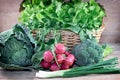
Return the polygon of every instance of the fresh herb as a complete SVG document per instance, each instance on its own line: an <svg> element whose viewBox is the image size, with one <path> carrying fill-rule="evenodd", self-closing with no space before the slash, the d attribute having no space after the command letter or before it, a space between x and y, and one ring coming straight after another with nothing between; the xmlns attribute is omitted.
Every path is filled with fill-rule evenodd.
<svg viewBox="0 0 120 80"><path fill-rule="evenodd" d="M83 40L87 38L91 38L90 35L93 35L89 32L94 29L96 30L99 29L102 24L103 17L105 16L105 12L103 8L94 0L90 0L89 2L83 2L80 0L71 1L67 3L65 3L59 0L40 0L37 4L33 4L34 2L36 0L32 0L33 2L25 5L25 10L21 12L21 14L19 18L19 21L23 24L31 29L31 30L35 30L40 29L44 27L47 29L53 28L57 30L64 29L70 30L80 35L81 39L82 40ZM50 4L45 4L48 2Z"/></svg>

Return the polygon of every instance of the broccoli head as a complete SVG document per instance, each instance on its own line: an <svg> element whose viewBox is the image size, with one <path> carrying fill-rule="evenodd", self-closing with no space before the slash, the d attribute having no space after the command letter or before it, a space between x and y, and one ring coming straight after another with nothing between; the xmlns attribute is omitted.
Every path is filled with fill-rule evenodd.
<svg viewBox="0 0 120 80"><path fill-rule="evenodd" d="M101 45L99 44L94 40L92 40L88 39L84 41L79 44L76 45L72 50L72 54L74 54L76 59L75 65L76 64L80 66L84 66L97 63L102 60L103 56L103 49Z"/></svg>

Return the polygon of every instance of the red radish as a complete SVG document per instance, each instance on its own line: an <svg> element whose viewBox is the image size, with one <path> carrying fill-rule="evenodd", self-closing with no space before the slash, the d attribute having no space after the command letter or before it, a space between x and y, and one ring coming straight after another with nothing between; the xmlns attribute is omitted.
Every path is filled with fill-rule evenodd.
<svg viewBox="0 0 120 80"><path fill-rule="evenodd" d="M50 63L46 62L47 61L42 60L40 64L43 68L49 68L50 67Z"/></svg>
<svg viewBox="0 0 120 80"><path fill-rule="evenodd" d="M73 54L69 54L68 57L70 58L74 61L75 60L75 56Z"/></svg>
<svg viewBox="0 0 120 80"><path fill-rule="evenodd" d="M70 69L69 68L69 66L67 65L62 64L61 69L62 70Z"/></svg>
<svg viewBox="0 0 120 80"><path fill-rule="evenodd" d="M49 51L45 51L43 57L46 62L52 62L54 58L54 57L51 51L47 50Z"/></svg>
<svg viewBox="0 0 120 80"><path fill-rule="evenodd" d="M55 45L55 53L57 54L61 54L65 53L66 49L66 46L65 48L64 44L59 43Z"/></svg>
<svg viewBox="0 0 120 80"><path fill-rule="evenodd" d="M51 71L55 71L60 70L60 69L56 63L52 63L54 64L51 64L50 69Z"/></svg>
<svg viewBox="0 0 120 80"><path fill-rule="evenodd" d="M70 54L67 50L65 53L66 57L67 56Z"/></svg>
<svg viewBox="0 0 120 80"><path fill-rule="evenodd" d="M73 58L71 57L66 57L65 61L64 59L64 64L68 66L72 66L74 62Z"/></svg>
<svg viewBox="0 0 120 80"><path fill-rule="evenodd" d="M58 54L59 54L60 50L59 52L55 47L55 53Z"/></svg>
<svg viewBox="0 0 120 80"><path fill-rule="evenodd" d="M62 64L62 63L64 59L63 55L61 54L57 54L56 56L58 64Z"/></svg>

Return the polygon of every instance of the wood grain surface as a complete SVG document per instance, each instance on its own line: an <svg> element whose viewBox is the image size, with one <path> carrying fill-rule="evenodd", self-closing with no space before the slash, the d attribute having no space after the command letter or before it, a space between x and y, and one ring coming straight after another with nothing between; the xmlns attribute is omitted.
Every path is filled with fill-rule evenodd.
<svg viewBox="0 0 120 80"><path fill-rule="evenodd" d="M120 0L98 0L99 3L104 6L105 9L107 14L106 18L104 18L104 23L106 28L105 29L101 37L100 42L101 43L107 43L112 46L114 50L112 54L106 58L109 59L107 58L118 57L119 59L119 64L116 66L120 67L120 8L119 10L120 6ZM95 74L84 76L69 78L57 78L47 79L43 79L35 78L35 72L37 71L28 72L30 71L6 71L1 68L0 69L0 80L120 80L120 74L107 74L95 75ZM20 14L19 11L20 4L22 0L0 0L0 32L4 31L11 28L14 25L18 22L18 18Z"/></svg>

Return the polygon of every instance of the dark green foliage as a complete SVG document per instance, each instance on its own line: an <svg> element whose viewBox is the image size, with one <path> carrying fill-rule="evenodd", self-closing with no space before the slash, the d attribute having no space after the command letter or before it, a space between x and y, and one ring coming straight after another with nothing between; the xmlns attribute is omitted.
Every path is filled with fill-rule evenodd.
<svg viewBox="0 0 120 80"><path fill-rule="evenodd" d="M84 41L77 45L73 48L72 53L75 55L76 61L75 63L80 66L84 66L97 63L102 60L103 56L103 51L102 46L98 44L95 40L90 40L88 39Z"/></svg>
<svg viewBox="0 0 120 80"><path fill-rule="evenodd" d="M35 46L35 42L34 40L30 34L29 30L22 26L17 24L17 25L14 26L13 29L0 33L0 55L1 53L0 60L1 64L3 63L3 65L1 65L0 66L4 67L6 63L9 67L10 64L10 66L14 65L24 67L32 65L31 59L34 52L35 47L36 45Z"/></svg>

